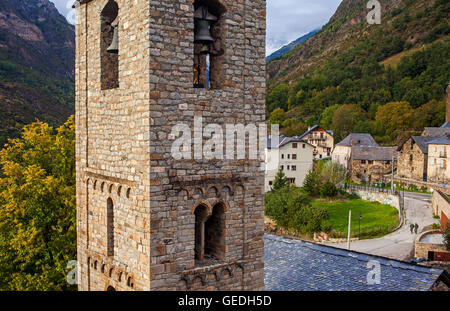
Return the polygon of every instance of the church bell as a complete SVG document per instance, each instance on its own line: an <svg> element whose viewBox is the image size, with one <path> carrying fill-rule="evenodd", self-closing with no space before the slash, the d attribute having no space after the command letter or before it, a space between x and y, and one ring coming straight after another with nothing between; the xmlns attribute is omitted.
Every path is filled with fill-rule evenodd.
<svg viewBox="0 0 450 311"><path fill-rule="evenodd" d="M118 46L119 26L118 28L119 24L118 18L111 23L111 25L114 29L113 40L111 44L107 49L107 52L114 54L118 54Z"/></svg>
<svg viewBox="0 0 450 311"><path fill-rule="evenodd" d="M202 6L197 9L194 14L195 20L195 29L194 42L200 44L209 44L214 42L214 38L211 35L210 29L211 23L216 21L219 19L208 11L207 7Z"/></svg>

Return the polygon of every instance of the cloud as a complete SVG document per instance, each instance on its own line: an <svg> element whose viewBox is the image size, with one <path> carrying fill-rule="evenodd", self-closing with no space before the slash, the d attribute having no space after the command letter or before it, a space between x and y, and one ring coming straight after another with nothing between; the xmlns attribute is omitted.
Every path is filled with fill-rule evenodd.
<svg viewBox="0 0 450 311"><path fill-rule="evenodd" d="M267 33L266 52L268 55L284 45L313 30L319 28L328 22L330 18L336 10L342 0L267 0Z"/></svg>
<svg viewBox="0 0 450 311"><path fill-rule="evenodd" d="M276 50L301 36L306 34L315 29L319 28L328 22L342 0L267 0L267 35L266 52L268 55ZM51 0L55 5L62 15L70 18L71 7L75 0Z"/></svg>
<svg viewBox="0 0 450 311"><path fill-rule="evenodd" d="M75 2L75 0L50 0L50 2L53 2L58 10L62 15L67 17L68 13L72 10L72 6Z"/></svg>

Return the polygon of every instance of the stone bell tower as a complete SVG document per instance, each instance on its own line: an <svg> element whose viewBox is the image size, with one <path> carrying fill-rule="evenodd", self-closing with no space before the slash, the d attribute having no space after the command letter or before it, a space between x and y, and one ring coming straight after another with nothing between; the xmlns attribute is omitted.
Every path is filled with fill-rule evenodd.
<svg viewBox="0 0 450 311"><path fill-rule="evenodd" d="M259 124L265 122L265 0L78 0L75 5L77 13L76 39L76 162L79 290L260 290L264 288L263 198L264 174L260 169L262 159L229 159L197 157L176 159L172 151L177 125L187 126L194 134L194 120L201 118L203 126L214 123L225 129L226 124ZM204 142L208 138L196 136L192 142L192 151L197 150L194 142Z"/></svg>

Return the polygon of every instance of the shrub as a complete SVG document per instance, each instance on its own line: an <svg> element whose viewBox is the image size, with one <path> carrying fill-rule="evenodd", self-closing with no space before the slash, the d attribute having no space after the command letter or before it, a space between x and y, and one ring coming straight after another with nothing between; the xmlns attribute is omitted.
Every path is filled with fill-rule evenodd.
<svg viewBox="0 0 450 311"><path fill-rule="evenodd" d="M308 193L311 195L315 196L315 195L319 194L319 177L317 173L312 169L313 170L310 170L305 178L303 185L303 187L306 191Z"/></svg>
<svg viewBox="0 0 450 311"><path fill-rule="evenodd" d="M265 197L265 214L270 217L280 226L288 230L296 230L302 233L312 233L321 231L323 222L328 218L328 213L326 209L321 207L312 207L310 198L306 195L302 193L300 189L286 187L281 189L267 193Z"/></svg>
<svg viewBox="0 0 450 311"><path fill-rule="evenodd" d="M413 191L418 191L418 187L416 185L412 184L411 183L408 187L408 190Z"/></svg>
<svg viewBox="0 0 450 311"><path fill-rule="evenodd" d="M330 182L327 182L321 187L320 192L321 197L331 198L337 196L338 192L338 190L334 184Z"/></svg>

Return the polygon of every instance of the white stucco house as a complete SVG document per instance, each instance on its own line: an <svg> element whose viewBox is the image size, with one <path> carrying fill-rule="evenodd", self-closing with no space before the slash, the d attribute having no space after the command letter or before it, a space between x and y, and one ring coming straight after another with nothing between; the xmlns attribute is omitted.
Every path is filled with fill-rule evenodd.
<svg viewBox="0 0 450 311"><path fill-rule="evenodd" d="M315 146L297 136L291 137L280 136L278 139L271 137L267 137L267 146L265 152L265 162L266 166L265 173L265 192L270 191L272 185L279 168L281 167L283 170L290 183L298 187L303 187L303 182L308 172L313 166Z"/></svg>

